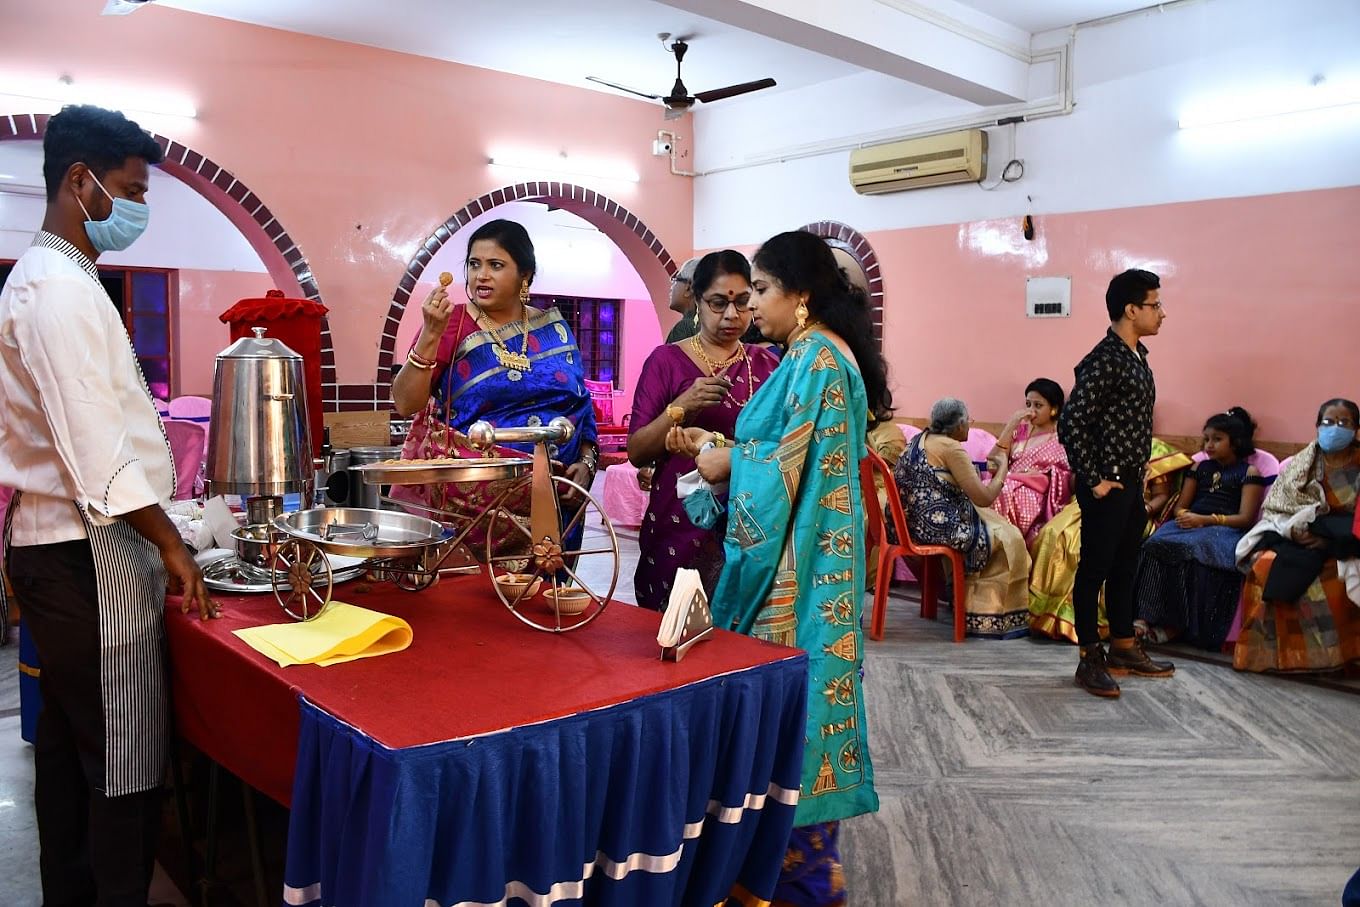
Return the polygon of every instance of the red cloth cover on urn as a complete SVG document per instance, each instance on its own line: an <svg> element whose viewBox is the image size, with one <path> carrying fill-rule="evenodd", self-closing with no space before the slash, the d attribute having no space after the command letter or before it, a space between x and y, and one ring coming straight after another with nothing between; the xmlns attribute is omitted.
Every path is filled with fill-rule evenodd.
<svg viewBox="0 0 1360 907"><path fill-rule="evenodd" d="M266 336L277 339L303 357L312 450L319 453L323 432L323 402L321 382L321 331L322 319L329 309L320 303L309 300L286 298L281 290L267 291L265 298L243 299L219 316L220 321L229 325L231 341L250 336L254 327L266 327Z"/></svg>

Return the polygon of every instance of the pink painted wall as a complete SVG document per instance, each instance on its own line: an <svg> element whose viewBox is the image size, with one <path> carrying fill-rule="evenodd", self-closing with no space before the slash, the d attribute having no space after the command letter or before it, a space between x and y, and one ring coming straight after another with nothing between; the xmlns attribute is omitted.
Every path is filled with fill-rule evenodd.
<svg viewBox="0 0 1360 907"><path fill-rule="evenodd" d="M882 265L886 293L885 340L899 414L924 417L934 399L951 394L965 400L979 420L1002 421L1020 406L1024 384L1036 376L1052 377L1070 391L1073 367L1108 327L1103 295L1110 276L1128 267L1144 267L1161 274L1167 317L1160 334L1146 341L1159 388L1155 429L1170 434L1197 434L1208 415L1241 403L1257 418L1262 439L1289 441L1310 439L1318 403L1332 396L1360 397L1360 261L1354 232L1360 221L1360 187L1036 217L1036 240L1023 239L1020 218L870 233L868 237ZM1028 319L1023 312L1026 276L1072 276L1072 317L1064 319Z"/></svg>
<svg viewBox="0 0 1360 907"><path fill-rule="evenodd" d="M640 184L604 181L593 187L637 214L679 261L685 258L692 242L692 189L688 179L670 175L666 159L651 157L648 140L661 122L655 106L526 78L151 6L131 16L101 17L87 0L48 0L40 4L22 4L5 13L5 72L28 78L53 79L66 72L78 81L140 87L190 96L200 112L198 120L143 123L218 161L262 198L310 260L323 300L330 307L339 382L368 382L375 376L381 329L393 291L418 243L467 200L530 175L494 171L486 161L494 148L570 154L626 162L642 176ZM653 297L664 300L664 276L644 275Z"/></svg>
<svg viewBox="0 0 1360 907"><path fill-rule="evenodd" d="M268 274L230 271L180 269L179 274L179 306L175 321L174 334L177 352L177 374L175 387L178 395L210 395L213 385L215 356L230 344L230 329L217 317L241 299L261 297L276 285Z"/></svg>

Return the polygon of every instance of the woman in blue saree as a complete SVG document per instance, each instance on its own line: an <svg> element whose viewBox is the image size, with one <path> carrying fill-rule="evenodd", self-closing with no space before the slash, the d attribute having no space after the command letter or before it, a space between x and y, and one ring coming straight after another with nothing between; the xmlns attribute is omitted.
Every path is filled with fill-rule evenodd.
<svg viewBox="0 0 1360 907"><path fill-rule="evenodd" d="M468 445L465 434L474 421L484 420L499 428L546 425L555 416L567 417L577 429L570 440L550 451L569 479L588 490L596 471L598 455L593 407L583 382L582 357L570 330L557 309L543 311L530 306L529 288L537 270L532 241L520 223L492 219L470 236L465 264L467 305L454 305L443 286L436 288L422 306L423 327L391 389L397 414L415 415L402 452L403 459L481 456ZM497 483L392 487L392 496L425 513L477 515L503 490ZM527 488L503 502L507 513L527 514ZM532 444L507 445L507 454L532 451ZM485 536L478 533L468 538L475 547ZM510 538L523 535L504 523Z"/></svg>
<svg viewBox="0 0 1360 907"><path fill-rule="evenodd" d="M763 245L752 260L753 318L767 338L788 346L781 363L742 411L732 440L695 428L674 428L668 437L668 448L695 456L699 473L710 483L730 482L724 568L713 597L712 614L718 626L805 650L809 657L809 699L803 773L793 832L778 881L771 892L734 891L731 904L759 902L815 907L844 904L846 896L837 838L839 820L877 810L860 672L862 661L861 604L865 588L865 525L858 466L865 455L869 400L887 400L886 368L873 337L865 295L853 289L822 239L798 230L776 236Z"/></svg>

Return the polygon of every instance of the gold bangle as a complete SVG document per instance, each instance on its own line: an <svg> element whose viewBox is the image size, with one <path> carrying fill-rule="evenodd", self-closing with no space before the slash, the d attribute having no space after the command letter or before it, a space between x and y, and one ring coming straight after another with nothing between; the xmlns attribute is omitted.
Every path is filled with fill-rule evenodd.
<svg viewBox="0 0 1360 907"><path fill-rule="evenodd" d="M725 448L727 445L727 440L721 432L714 432L714 443L717 448Z"/></svg>
<svg viewBox="0 0 1360 907"><path fill-rule="evenodd" d="M421 370L431 370L435 363L424 360L413 352L408 353L407 364Z"/></svg>
<svg viewBox="0 0 1360 907"><path fill-rule="evenodd" d="M1217 525L1226 525L1226 516L1221 514L1214 514L1214 520Z"/></svg>

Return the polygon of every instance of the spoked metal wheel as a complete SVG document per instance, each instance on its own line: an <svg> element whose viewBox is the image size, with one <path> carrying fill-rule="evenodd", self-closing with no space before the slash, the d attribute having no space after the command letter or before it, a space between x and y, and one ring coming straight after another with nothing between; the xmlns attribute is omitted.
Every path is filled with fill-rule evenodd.
<svg viewBox="0 0 1360 907"><path fill-rule="evenodd" d="M599 504L587 490L561 475L552 477L552 485L562 528L560 545L548 540L535 540L528 528L499 509L491 512L488 522L487 563L493 586L499 598L518 619L537 629L558 633L578 629L601 615L616 588L619 570L619 548L614 529ZM524 553L497 553L493 540L503 534L523 540ZM568 492L576 496L576 501L563 501ZM577 532L581 533L579 540L567 541Z"/></svg>
<svg viewBox="0 0 1360 907"><path fill-rule="evenodd" d="M402 590L418 592L433 586L439 579L439 561L436 553L432 549L424 554L407 559L392 562L392 577L396 586Z"/></svg>
<svg viewBox="0 0 1360 907"><path fill-rule="evenodd" d="M333 585L332 570L328 559L320 548L306 540L291 538L277 544L273 555L271 579L274 596L285 612L296 620L305 621L313 619L321 614L330 602Z"/></svg>

